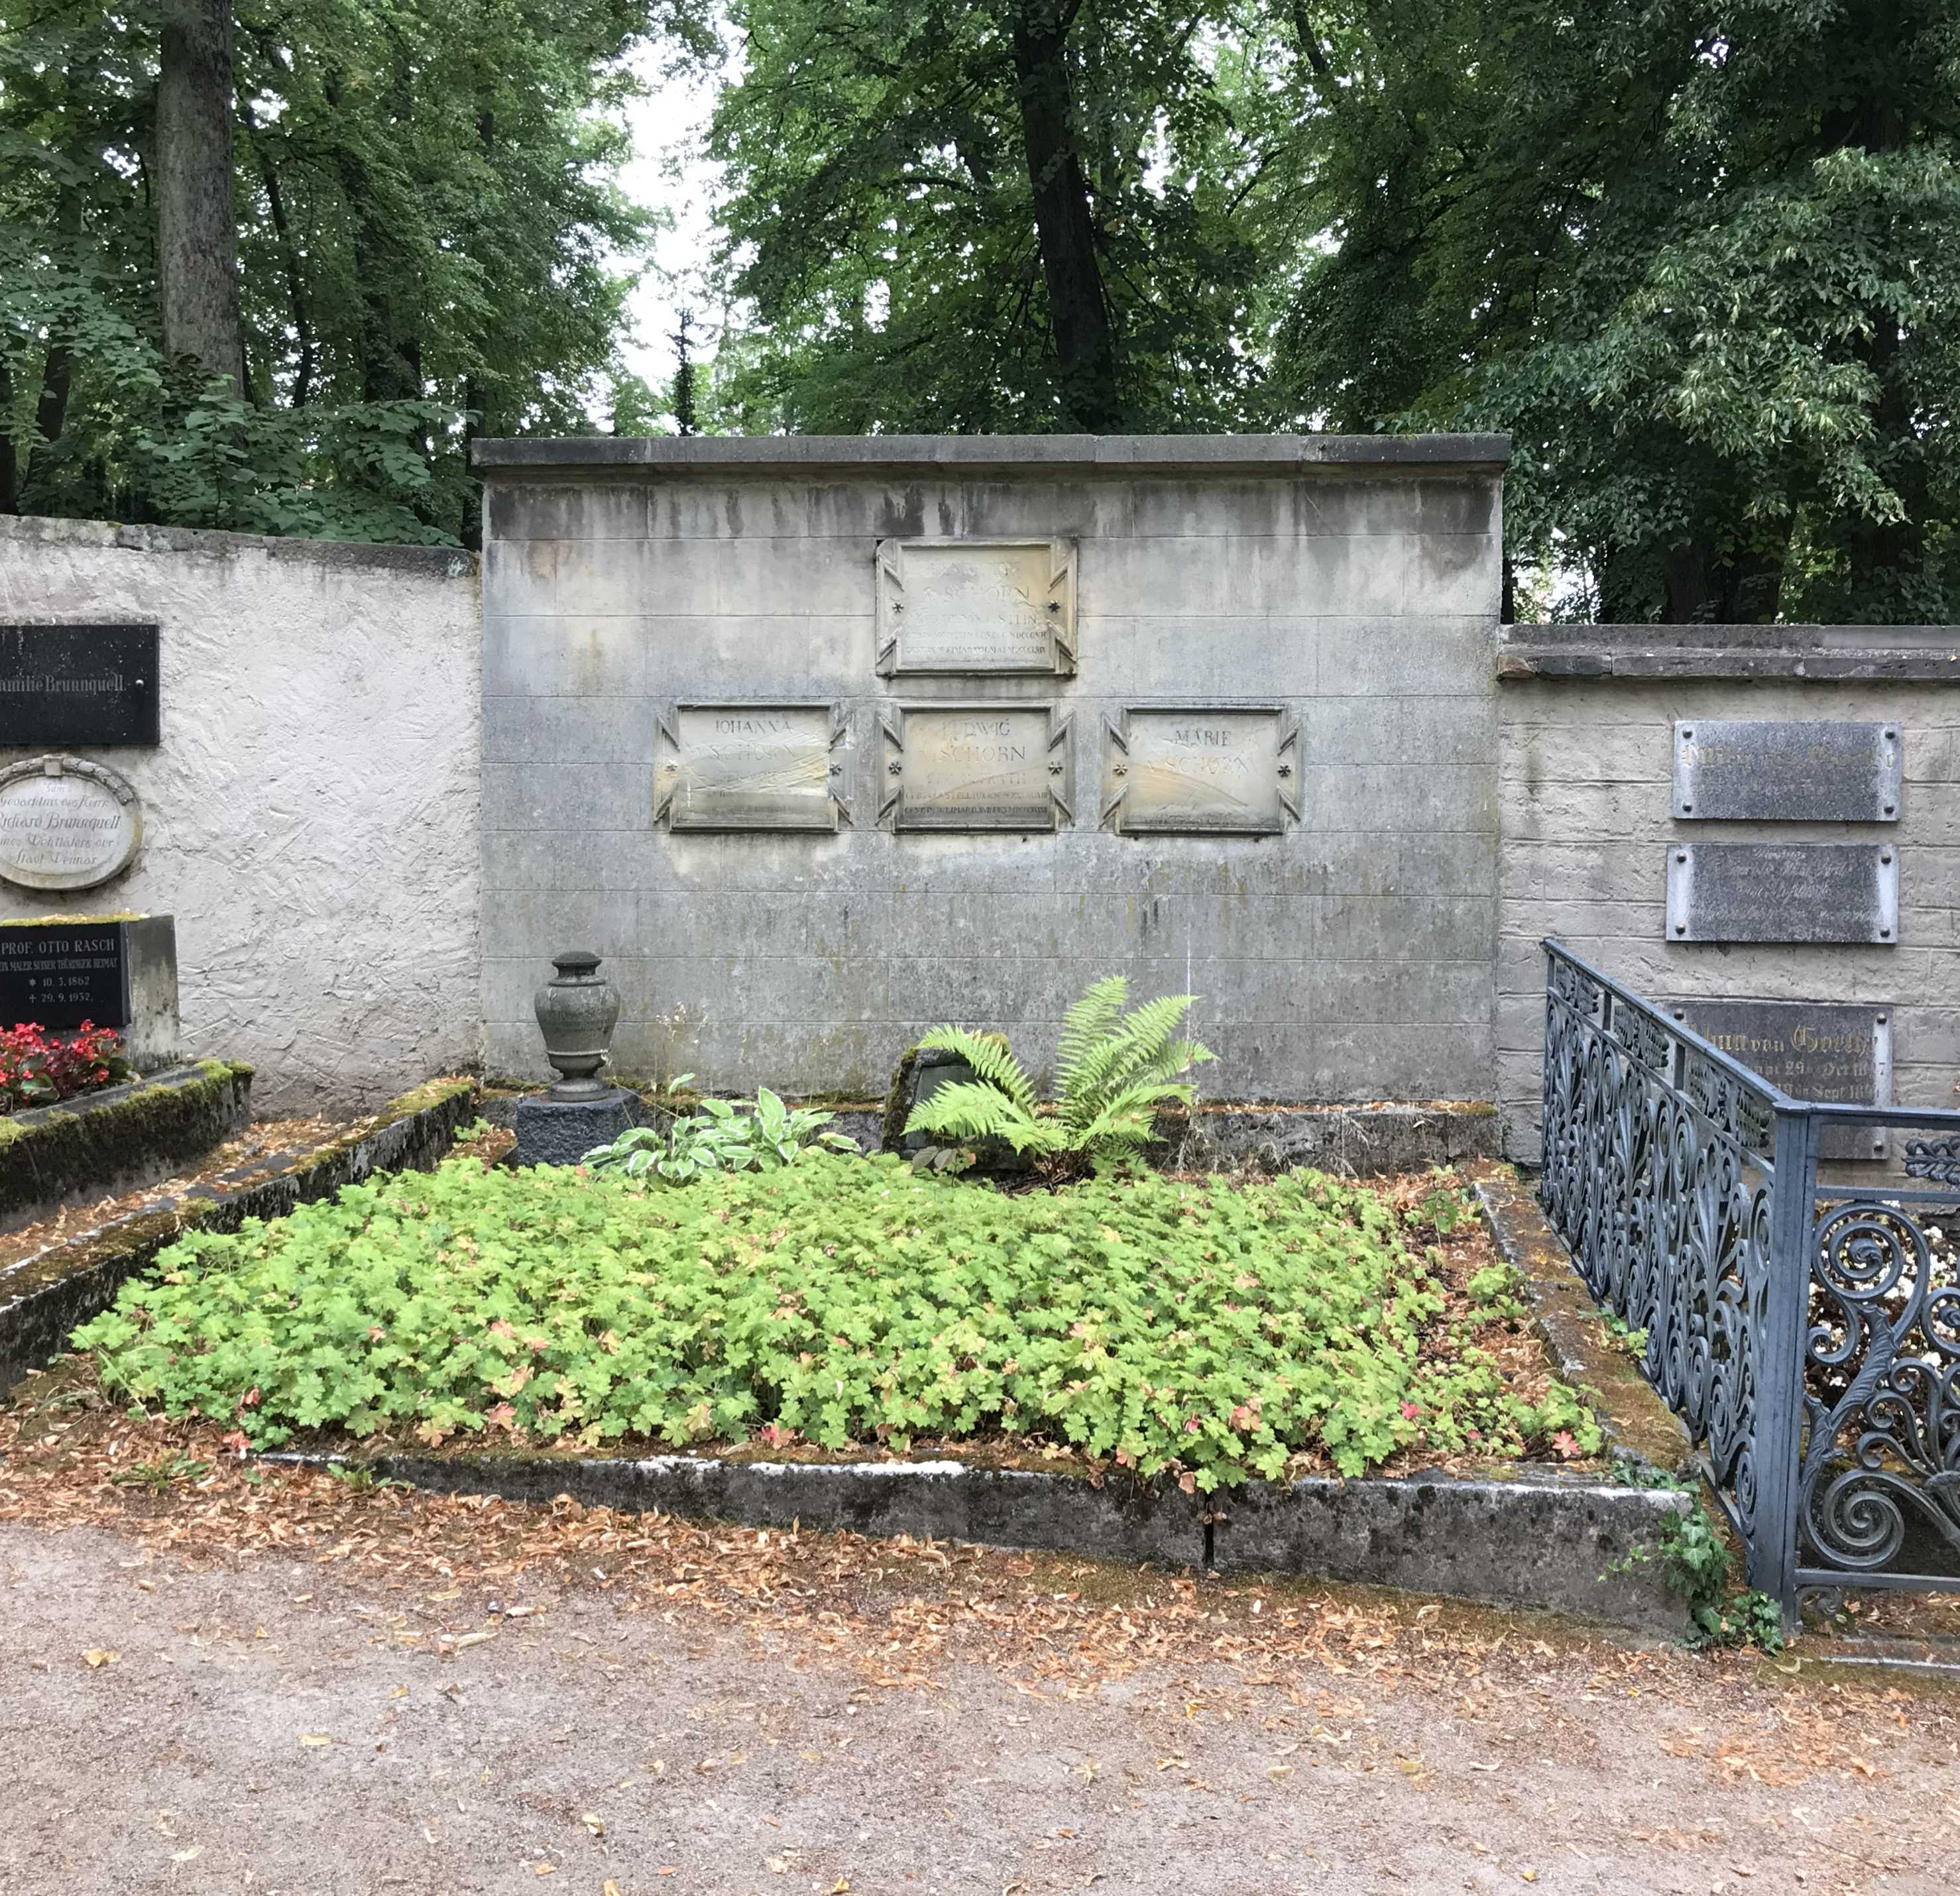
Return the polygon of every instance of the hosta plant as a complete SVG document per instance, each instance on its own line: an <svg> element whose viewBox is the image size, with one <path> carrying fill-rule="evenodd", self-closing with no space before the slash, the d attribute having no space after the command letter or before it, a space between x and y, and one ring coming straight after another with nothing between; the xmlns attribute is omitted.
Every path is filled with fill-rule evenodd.
<svg viewBox="0 0 1960 1896"><path fill-rule="evenodd" d="M955 1052L977 1076L973 1081L945 1083L914 1107L905 1130L934 1134L943 1141L1000 1140L1023 1155L1087 1161L1099 1166L1134 1153L1153 1137L1156 1113L1166 1105L1190 1105L1195 1090L1182 1076L1214 1055L1179 1031L1195 996L1162 996L1127 1011L1128 981L1117 975L1094 982L1068 1011L1055 1054L1056 1097L1052 1103L1038 1101L1032 1080L1002 1038L946 1025L924 1035L919 1045Z"/></svg>
<svg viewBox="0 0 1960 1896"><path fill-rule="evenodd" d="M651 1174L671 1183L684 1184L712 1172L766 1172L791 1164L815 1142L855 1151L854 1143L842 1135L822 1131L834 1115L816 1109L789 1107L774 1093L764 1087L752 1104L704 1098L697 1112L674 1119L664 1131L649 1127L632 1128L615 1140L586 1152L581 1163L595 1170L619 1169L629 1177Z"/></svg>

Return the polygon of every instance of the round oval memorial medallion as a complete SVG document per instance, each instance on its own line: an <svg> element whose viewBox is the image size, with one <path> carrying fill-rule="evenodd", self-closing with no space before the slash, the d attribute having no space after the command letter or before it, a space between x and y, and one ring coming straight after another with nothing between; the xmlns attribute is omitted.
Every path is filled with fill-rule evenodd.
<svg viewBox="0 0 1960 1896"><path fill-rule="evenodd" d="M48 756L14 765L0 771L0 879L32 889L55 892L93 888L119 874L133 861L142 838L141 807L134 788L119 775L100 764L70 756Z"/></svg>

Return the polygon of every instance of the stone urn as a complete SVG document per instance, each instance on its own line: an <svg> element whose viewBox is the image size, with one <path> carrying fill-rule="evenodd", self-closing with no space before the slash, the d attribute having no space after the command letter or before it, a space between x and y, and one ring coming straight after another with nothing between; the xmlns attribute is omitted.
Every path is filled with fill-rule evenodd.
<svg viewBox="0 0 1960 1896"><path fill-rule="evenodd" d="M622 1007L617 990L598 973L601 958L586 950L572 950L554 956L555 978L536 990L535 1013L543 1037L546 1058L562 1077L548 1090L547 1099L563 1102L586 1102L606 1097L612 1091L597 1077L608 1061L610 1041Z"/></svg>

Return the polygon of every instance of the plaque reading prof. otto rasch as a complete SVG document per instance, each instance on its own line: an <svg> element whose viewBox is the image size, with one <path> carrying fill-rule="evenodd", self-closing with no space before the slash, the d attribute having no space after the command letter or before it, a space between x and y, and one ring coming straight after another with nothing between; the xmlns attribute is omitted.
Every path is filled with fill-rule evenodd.
<svg viewBox="0 0 1960 1896"><path fill-rule="evenodd" d="M909 705L887 715L883 726L886 788L880 815L899 829L1050 831L1071 814L1067 717L1056 718L1047 707L996 704L973 705Z"/></svg>
<svg viewBox="0 0 1960 1896"><path fill-rule="evenodd" d="M1888 1106L1894 1096L1890 1007L1835 1003L1731 999L1695 999L1675 1003L1669 1011L1748 1067L1796 1099ZM1826 1158L1883 1158L1887 1138L1882 1128L1825 1125L1820 1133L1820 1153Z"/></svg>
<svg viewBox="0 0 1960 1896"><path fill-rule="evenodd" d="M1109 724L1105 759L1102 814L1102 822L1128 833L1278 834L1298 815L1297 778L1293 754L1297 732L1290 721L1277 708L1132 708Z"/></svg>
<svg viewBox="0 0 1960 1896"><path fill-rule="evenodd" d="M665 819L670 830L835 830L840 813L848 819L848 786L845 781L847 724L838 708L825 703L684 704L674 707L660 719L661 751L655 768L655 822Z"/></svg>
<svg viewBox="0 0 1960 1896"><path fill-rule="evenodd" d="M877 553L878 670L883 674L1070 674L1075 668L1075 546L1074 541L921 539L883 540Z"/></svg>

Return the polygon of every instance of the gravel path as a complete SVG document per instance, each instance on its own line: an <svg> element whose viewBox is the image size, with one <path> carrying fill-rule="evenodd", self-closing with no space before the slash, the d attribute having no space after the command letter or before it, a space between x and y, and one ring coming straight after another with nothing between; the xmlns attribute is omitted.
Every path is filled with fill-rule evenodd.
<svg viewBox="0 0 1960 1896"><path fill-rule="evenodd" d="M8 1891L368 1896L368 1892L759 1893L1128 1891L1557 1892L1946 1891L1960 1842L1959 1701L1946 1687L1619 1646L1553 1629L1405 1602L1367 1638L1257 1671L1183 1647L1149 1653L1124 1676L1070 1683L960 1637L890 1683L873 1634L876 1602L840 1618L762 1602L717 1618L660 1588L560 1571L384 1583L344 1548L213 1563L111 1527L0 1525L0 1649L7 1656L0 1774L9 1791L0 1856ZM1141 1623L1167 1580L1077 1564L1066 1570ZM943 1618L1008 1573L1045 1586L1055 1570L988 1554ZM1296 1589L1290 1611L1354 1618L1343 1599ZM1277 1614L1289 1595L1239 1586L1233 1611Z"/></svg>

